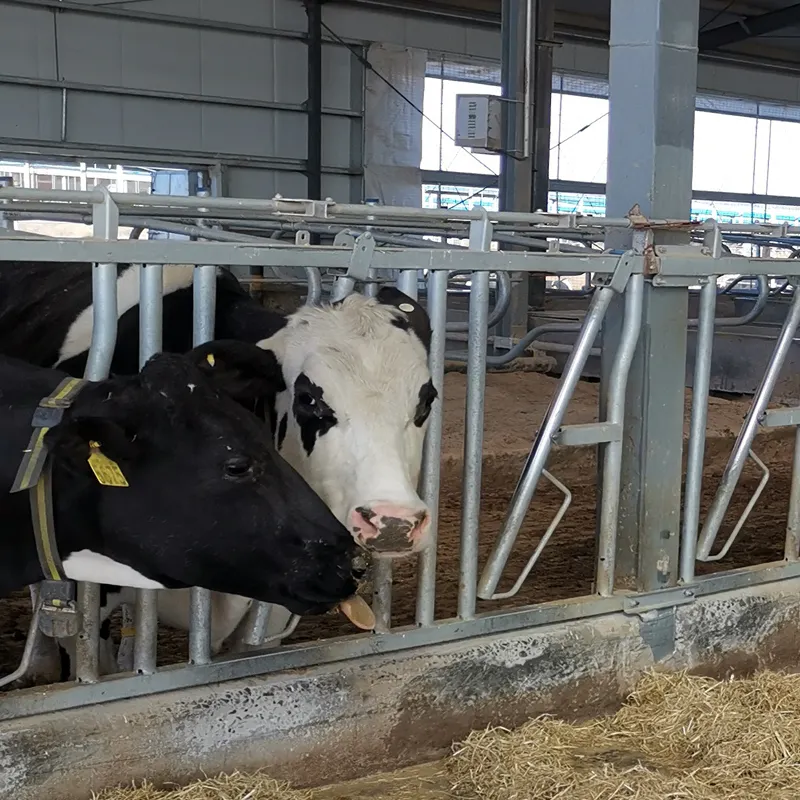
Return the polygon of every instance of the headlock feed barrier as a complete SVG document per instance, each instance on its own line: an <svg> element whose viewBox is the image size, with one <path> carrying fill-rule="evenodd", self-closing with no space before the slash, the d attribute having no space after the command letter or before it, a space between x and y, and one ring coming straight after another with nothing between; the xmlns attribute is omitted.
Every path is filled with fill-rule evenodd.
<svg viewBox="0 0 800 800"><path fill-rule="evenodd" d="M734 257L722 247L725 235L800 242L800 227L650 220L635 214L620 219L553 214L398 208L307 200L153 196L116 193L30 190L0 188L0 208L9 224L0 234L0 260L31 262L89 262L93 264L93 338L85 377L95 381L107 376L115 346L117 319L117 263L140 265L140 365L160 349L162 334L162 270L166 264L194 264L194 344L213 339L217 267L306 281L308 303L319 303L325 289L333 301L359 289L373 294L377 282L392 282L412 297L423 289L433 330L429 369L442 397L449 336L467 328L466 391L457 618L437 619L435 605L438 582L436 542L418 557L415 626L392 628L393 560L376 557L373 566L375 633L282 645L299 621L293 616L284 630L269 633L270 606L257 602L249 610L237 654L211 658L209 591L193 588L188 652L184 664L158 668L155 658L158 627L156 590L138 590L134 616L126 608L123 629L135 629L135 638L123 636L118 675L98 675L99 586L81 583L78 595L81 635L77 640L77 681L54 692L41 687L6 692L0 699L0 720L311 666L623 612L629 615L690 604L700 597L800 576L800 408L767 409L772 389L800 322L800 293L795 292L772 357L745 420L709 513L701 520L700 503L714 327L743 321L714 319L719 275L753 275L759 280L759 301L744 321L750 321L765 307L769 276L781 275L792 285L800 278L798 260ZM595 289L555 393L533 439L501 529L484 564L478 563L487 366L518 358L535 339L530 333L502 355L487 355L490 329L507 308L512 276L520 274L592 275ZM620 581L620 515L630 490L624 469L626 431L632 407L629 378L642 337L662 334L643 325L646 292L687 290L701 285L695 370L681 530L642 529L641 536L660 540L642 550L633 580ZM509 601L526 582L537 580L535 566L545 548L558 548L558 527L573 499L573 492L547 464L554 447L598 447L599 487L594 591L581 597L478 613L478 601ZM752 446L758 426L797 428L784 561L696 577L695 562L721 558L730 548L770 477ZM598 421L565 425L565 414L586 363L611 313L621 327L617 346L603 386ZM562 499L521 572L510 574L507 565L542 478L557 489ZM435 403L425 444L420 491L430 510L435 537L440 511L443 415L442 401ZM735 487L749 457L764 471L760 484L720 551L711 554ZM51 239L13 230L14 219L92 220L91 239ZM468 323L448 322L448 282L456 272L469 277ZM626 251L603 251L573 244L577 238L600 240L609 229L629 230L632 242ZM119 224L189 234L197 241L118 239ZM698 244L661 246L653 237L676 228L703 238ZM39 631L35 613L20 669L2 680L4 686L25 675ZM684 430L665 425L658 435L682 441ZM665 576L656 588L640 577L645 573ZM282 241L274 232L294 232L294 242ZM310 245L311 234L327 237L326 244ZM468 239L466 247L445 244L451 238ZM514 250L494 249L496 243L516 245ZM492 275L497 291L492 310ZM511 588L498 589L504 577Z"/></svg>

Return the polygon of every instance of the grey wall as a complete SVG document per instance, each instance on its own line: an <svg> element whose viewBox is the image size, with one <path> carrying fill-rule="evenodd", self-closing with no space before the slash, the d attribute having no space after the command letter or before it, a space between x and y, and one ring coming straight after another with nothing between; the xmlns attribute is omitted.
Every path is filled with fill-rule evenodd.
<svg viewBox="0 0 800 800"><path fill-rule="evenodd" d="M307 19L299 0L154 0L142 3L102 6L89 2L51 2L47 0L1 0L0 17L0 148L7 153L35 152L116 158L143 163L170 163L178 165L223 164L227 194L305 196L306 120L303 104L307 96L307 49L303 39ZM341 199L361 199L363 70L353 52L338 44L325 44L323 53L324 99L323 192Z"/></svg>

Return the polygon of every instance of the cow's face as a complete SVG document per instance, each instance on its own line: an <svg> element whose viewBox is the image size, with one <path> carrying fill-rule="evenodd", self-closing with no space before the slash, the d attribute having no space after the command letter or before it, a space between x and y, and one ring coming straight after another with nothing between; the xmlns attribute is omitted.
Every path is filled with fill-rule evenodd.
<svg viewBox="0 0 800 800"><path fill-rule="evenodd" d="M422 550L429 544L429 510L416 491L421 465L423 442L432 405L437 396L427 363L430 334L429 318L423 308L398 290L386 288L374 300L355 293L339 303L323 308L304 307L290 317L286 328L258 345L275 353L282 368L285 388L276 399L276 443L282 455L299 471L361 545L373 551L397 556Z"/></svg>
<svg viewBox="0 0 800 800"><path fill-rule="evenodd" d="M248 396L265 394L276 381L282 386L282 376L272 355L249 344L213 342L186 355L160 354L147 363L139 375L90 384L82 391L64 423L50 430L48 443L63 475L67 469L99 523L92 549L99 557L131 569L150 582L132 584L166 588L197 586L279 604L298 614L323 613L356 592L352 563L358 552L351 535L294 469L279 456L262 421L242 407ZM102 453L119 464L128 482L128 487L100 488L87 465L92 440L99 443ZM64 559L66 569L99 562L87 553ZM102 580L102 574L76 576L76 580ZM206 365L205 375L196 366L198 358Z"/></svg>

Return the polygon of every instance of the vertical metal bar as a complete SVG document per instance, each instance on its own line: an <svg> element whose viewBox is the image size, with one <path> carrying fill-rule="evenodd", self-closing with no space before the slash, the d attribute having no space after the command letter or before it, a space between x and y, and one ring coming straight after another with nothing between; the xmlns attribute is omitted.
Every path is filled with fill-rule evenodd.
<svg viewBox="0 0 800 800"><path fill-rule="evenodd" d="M375 555L372 561L373 600L372 607L376 620L375 633L387 633L391 627L391 618L393 565L391 559Z"/></svg>
<svg viewBox="0 0 800 800"><path fill-rule="evenodd" d="M787 561L797 561L800 557L800 426L797 426L795 434L795 443L792 470L792 474L785 546L785 557Z"/></svg>
<svg viewBox="0 0 800 800"><path fill-rule="evenodd" d="M272 604L261 602L253 602L249 608L242 637L242 643L249 647L256 647L260 645L266 636L270 616L272 608Z"/></svg>
<svg viewBox="0 0 800 800"><path fill-rule="evenodd" d="M391 627L392 588L393 582L393 563L391 559L375 556L372 561L373 602L372 606L376 619L375 633L387 633ZM416 270L412 271L403 271L398 275L397 287L413 299L417 299ZM372 296L377 295L377 284L371 283L366 286L375 290L365 293ZM374 277L377 273L370 268L370 277Z"/></svg>
<svg viewBox="0 0 800 800"><path fill-rule="evenodd" d="M701 290L693 379L691 416L687 458L687 467L684 494L684 505L680 551L680 582L692 583L695 573L695 556L700 513L700 503L702 487L712 352L714 335L714 322L717 293L717 276L709 276L707 284Z"/></svg>
<svg viewBox="0 0 800 800"><path fill-rule="evenodd" d="M427 309L432 329L429 364L432 380L441 397L434 405L430 415L424 446L421 474L421 495L429 510L431 521L431 541L429 549L420 555L419 562L416 613L416 621L419 626L432 625L435 614L435 599L439 503L444 391L444 372L446 332L448 271L438 270L428 273L427 290Z"/></svg>
<svg viewBox="0 0 800 800"><path fill-rule="evenodd" d="M415 300L418 299L418 270L404 270L399 273L397 284L397 288L411 298Z"/></svg>
<svg viewBox="0 0 800 800"><path fill-rule="evenodd" d="M606 286L598 289L593 297L582 328L567 360L558 389L552 400L536 437L511 501L504 525L485 566L478 587L478 596L488 600L494 594L511 551L527 512L551 450L553 438L561 424L569 402L573 394L611 301L615 294L615 290Z"/></svg>
<svg viewBox="0 0 800 800"><path fill-rule="evenodd" d="M474 272L471 277L469 316L469 330L463 475L460 562L458 601L458 616L462 619L473 619L476 611L483 443L484 409L490 285L489 272ZM488 251L491 243L492 230L488 217L470 223L470 249Z"/></svg>
<svg viewBox="0 0 800 800"><path fill-rule="evenodd" d="M91 342L84 377L92 381L102 380L108 376L116 343L117 325L117 265L112 263L93 264L92 273L92 295L93 325ZM100 588L98 584L88 583L78 583L78 609L81 616L81 628L76 639L76 676L78 681L92 683L99 678L99 626ZM117 206L103 187L104 201L93 206L93 237L107 240L115 240L118 236L119 213Z"/></svg>
<svg viewBox="0 0 800 800"><path fill-rule="evenodd" d="M704 523L697 543L697 559L704 560L708 557L749 454L762 415L768 404L800 322L800 292L796 292L784 321L772 355L739 434Z"/></svg>
<svg viewBox="0 0 800 800"><path fill-rule="evenodd" d="M141 369L150 357L161 350L162 344L163 318L162 298L163 294L163 266L154 264L142 264L140 268L139 343L139 365ZM157 610L157 590L140 590L136 594L135 616L136 634L134 649L134 671L141 674L151 674L156 670L158 625Z"/></svg>
<svg viewBox="0 0 800 800"><path fill-rule="evenodd" d="M216 265L197 265L194 270L193 291L193 347L214 339L216 294ZM190 601L189 661L193 664L207 664L211 658L211 599L209 590L198 587L192 587Z"/></svg>
<svg viewBox="0 0 800 800"><path fill-rule="evenodd" d="M610 596L614 589L615 555L621 484L622 454L622 437L617 441L607 443L603 452L604 465L602 494L603 500L600 511L598 547L598 559L596 567L596 591L602 596ZM643 275L633 275L629 278L625 299L625 314L622 335L616 361L609 381L606 420L612 424L624 425L625 398L628 378L641 328L643 285Z"/></svg>
<svg viewBox="0 0 800 800"><path fill-rule="evenodd" d="M322 0L307 0L305 6L307 17L307 57L308 61L307 86L308 95L307 106L307 163L306 167L308 198L322 200L322 125L323 115L322 80L323 73L322 56Z"/></svg>
<svg viewBox="0 0 800 800"><path fill-rule="evenodd" d="M607 205L609 216L625 216L637 202L643 214L652 218L687 218L690 213L697 62L699 0L612 0L609 73L610 94ZM615 567L616 588L636 588L647 591L674 585L678 580L688 304L688 288L658 286L647 280L644 289L642 330L628 380L622 470L622 482ZM622 335L620 300L608 314L603 336L601 397L605 397ZM655 231L652 244L657 245L688 244L688 234L683 231ZM608 232L606 247L626 249L631 246L631 231Z"/></svg>

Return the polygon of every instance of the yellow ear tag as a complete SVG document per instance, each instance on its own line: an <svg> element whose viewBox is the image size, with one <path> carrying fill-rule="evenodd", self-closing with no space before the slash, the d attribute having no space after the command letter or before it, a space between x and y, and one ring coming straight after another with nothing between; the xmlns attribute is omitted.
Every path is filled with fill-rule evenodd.
<svg viewBox="0 0 800 800"><path fill-rule="evenodd" d="M113 461L100 451L100 443L93 441L89 442L91 452L88 461L90 467L99 483L104 486L123 487L128 487L129 485L118 464Z"/></svg>
<svg viewBox="0 0 800 800"><path fill-rule="evenodd" d="M206 359L210 366L215 366L215 358L213 354L209 353L206 358Z"/></svg>

